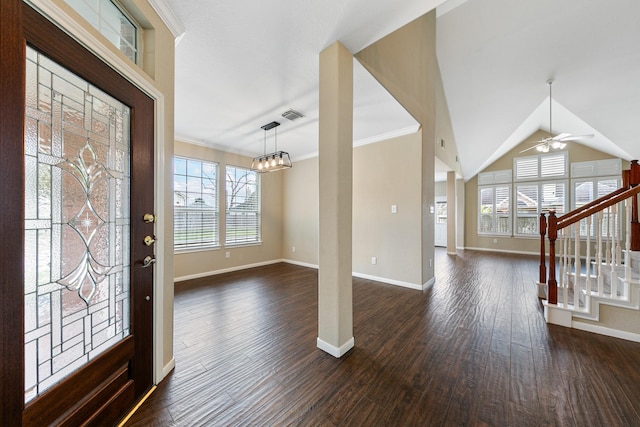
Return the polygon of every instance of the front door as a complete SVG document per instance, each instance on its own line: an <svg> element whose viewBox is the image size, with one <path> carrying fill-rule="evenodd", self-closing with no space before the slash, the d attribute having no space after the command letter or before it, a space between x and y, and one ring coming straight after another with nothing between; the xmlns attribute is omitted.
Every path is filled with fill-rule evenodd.
<svg viewBox="0 0 640 427"><path fill-rule="evenodd" d="M23 174L22 211L6 218L13 226L22 228L22 268L7 268L13 286L22 286L23 298L2 303L20 305L23 318L21 343L10 342L11 354L18 354L17 345L22 346L22 361L14 361L22 376L22 386L14 391L22 396L21 415L16 416L16 397L1 403L5 420L17 420L23 425L112 425L152 386L153 232L153 210L153 137L154 117L152 100L28 6L23 5L24 73L9 77L24 88L24 103L10 106L23 110L22 165L9 167L10 172ZM12 260L3 257L3 266Z"/></svg>

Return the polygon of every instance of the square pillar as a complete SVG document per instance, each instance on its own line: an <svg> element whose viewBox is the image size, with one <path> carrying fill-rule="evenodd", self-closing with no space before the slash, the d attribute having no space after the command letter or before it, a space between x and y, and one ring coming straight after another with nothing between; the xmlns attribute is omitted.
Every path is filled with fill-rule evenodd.
<svg viewBox="0 0 640 427"><path fill-rule="evenodd" d="M447 216L448 214L447 223L447 253L450 255L457 255L457 208L456 203L457 199L456 194L456 171L448 171L447 174Z"/></svg>
<svg viewBox="0 0 640 427"><path fill-rule="evenodd" d="M336 42L320 53L319 151L319 229L318 330L317 347L336 357L340 357L354 346L353 329L352 285L352 184L353 124L353 56L341 43Z"/></svg>

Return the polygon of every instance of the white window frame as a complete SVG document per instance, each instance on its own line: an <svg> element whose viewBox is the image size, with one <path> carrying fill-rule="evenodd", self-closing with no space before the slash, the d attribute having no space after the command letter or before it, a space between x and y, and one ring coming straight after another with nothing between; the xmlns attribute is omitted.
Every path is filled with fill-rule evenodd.
<svg viewBox="0 0 640 427"><path fill-rule="evenodd" d="M554 152L513 158L514 191L513 196L513 216L514 220L513 231L515 237L524 238L539 238L539 217L542 211L549 211L543 202L544 188L548 185L562 185L564 189L564 197L562 211L557 214L567 213L569 188L567 180L569 176L568 153L566 151ZM521 229L520 218L533 218L533 213L525 215L518 215L518 202L527 196L518 189L527 186L537 188L535 220L530 221L529 233L523 233Z"/></svg>
<svg viewBox="0 0 640 427"><path fill-rule="evenodd" d="M198 250L216 249L220 247L219 194L219 176L220 165L216 162L179 156L174 156L174 170L173 174L174 192L174 252L180 252ZM185 163L184 171L178 166L181 162ZM184 233L185 237L181 238L180 233ZM184 220L184 225L178 224ZM197 203L202 203L200 208Z"/></svg>
<svg viewBox="0 0 640 427"><path fill-rule="evenodd" d="M562 179L566 179L569 177L568 156L568 152L556 152L552 153L529 156L517 157L513 159L514 182L535 181L549 181ZM562 173L555 173L545 172L543 169L544 163L559 157L563 157L563 169ZM525 162L535 163L536 171L535 175L531 174L527 176L522 177L520 172L521 166L519 163L527 163Z"/></svg>
<svg viewBox="0 0 640 427"><path fill-rule="evenodd" d="M512 194L512 184L497 184L495 185L486 185L478 187L478 228L477 226L478 235L491 236L512 236L513 220L513 212L511 200ZM507 230L503 231L504 232L497 231L500 218L504 218L504 212L501 216L497 207L500 203L497 199L498 195L498 190L503 190L503 193L508 194L509 200L507 204L508 206L508 212L506 216L507 220L506 219ZM482 210L482 191L490 188L493 192L491 213L483 213ZM491 218L492 229L489 231L482 230L483 218L488 216Z"/></svg>
<svg viewBox="0 0 640 427"><path fill-rule="evenodd" d="M246 167L230 165L225 165L225 172L225 247L238 246L254 245L262 243L261 236L261 183L260 174ZM241 229L245 227L245 232L251 229L255 230L255 233L241 237L237 230L234 231L234 227ZM248 200L255 194L252 204L247 204ZM234 179L231 179L230 169L234 169ZM246 182L238 182L238 176L242 179L247 178ZM255 222L247 215L252 213L255 217ZM244 213L245 218L242 217Z"/></svg>
<svg viewBox="0 0 640 427"><path fill-rule="evenodd" d="M477 228L478 235L487 236L511 236L513 229L513 206L511 201L512 185L512 170L500 170L496 171L484 172L478 174ZM497 195L497 189L506 189L509 198L508 207L509 211L507 220L508 230L504 232L499 232L495 231L498 223ZM493 203L491 217L492 227L492 231L482 231L483 215L487 216L482 211L482 189L493 189Z"/></svg>
<svg viewBox="0 0 640 427"><path fill-rule="evenodd" d="M615 181L616 185L611 192L616 190L620 188L622 184L622 179L620 175L616 176L603 176L581 177L575 178L571 180L571 188L572 192L571 199L571 205L572 209L576 209L577 203L577 196L576 185L579 183L591 183L591 187L593 190L593 194L592 199L581 205L581 206L610 193L599 194L598 188L600 182L609 181ZM587 235L586 230L586 219L580 220L580 235L581 239L586 239ZM595 225L592 220L590 231L590 236L593 240L595 237ZM603 219L602 232L601 236L606 237L607 233L606 224L606 220ZM620 213L616 215L614 213L614 223L617 228L618 225L618 217Z"/></svg>
<svg viewBox="0 0 640 427"><path fill-rule="evenodd" d="M526 238L539 238L539 217L542 212L548 212L548 201L544 204L543 196L545 193L544 188L548 185L562 185L564 188L564 196L563 205L561 210L555 209L558 216L568 212L568 195L569 189L567 180L548 180L544 181L521 181L514 184L514 190L513 199L515 203L513 210L514 224L513 230L515 237ZM537 191L536 198L536 212L528 215L518 215L518 202L521 198L519 188L525 186L536 187ZM519 232L519 218L535 218L532 222L533 226L530 233L525 233ZM522 198L527 195L522 194Z"/></svg>

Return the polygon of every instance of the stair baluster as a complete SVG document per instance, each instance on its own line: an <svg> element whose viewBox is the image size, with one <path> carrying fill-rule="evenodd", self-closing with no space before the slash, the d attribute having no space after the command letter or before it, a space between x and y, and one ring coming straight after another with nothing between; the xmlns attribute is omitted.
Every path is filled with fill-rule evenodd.
<svg viewBox="0 0 640 427"><path fill-rule="evenodd" d="M572 226L574 233L574 278L573 287L574 299L573 303L576 310L579 306L580 282L581 270L580 253L581 255L580 244L581 243L580 234L579 223L577 223Z"/></svg>
<svg viewBox="0 0 640 427"><path fill-rule="evenodd" d="M591 260L591 234L592 216L588 216L586 219L586 250L585 273L585 291L588 296L591 292L591 271L592 267Z"/></svg>
<svg viewBox="0 0 640 427"><path fill-rule="evenodd" d="M603 253L602 249L603 245L602 233L603 227L603 211L597 211L596 230L596 242L597 250L596 263L597 273L598 295L603 295L604 291L603 277L602 272L603 259L602 255Z"/></svg>

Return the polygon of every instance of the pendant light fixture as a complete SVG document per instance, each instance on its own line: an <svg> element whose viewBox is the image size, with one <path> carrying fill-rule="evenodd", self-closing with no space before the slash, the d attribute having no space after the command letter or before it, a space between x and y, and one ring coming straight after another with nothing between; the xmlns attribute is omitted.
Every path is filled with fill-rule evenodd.
<svg viewBox="0 0 640 427"><path fill-rule="evenodd" d="M282 151L278 151L277 146L277 127L281 124L274 121L260 127L264 130L264 148L263 155L254 158L251 166L251 170L261 173L276 171L291 168L292 164L290 158L289 153ZM275 129L275 152L267 154L266 149L267 132L272 129Z"/></svg>

